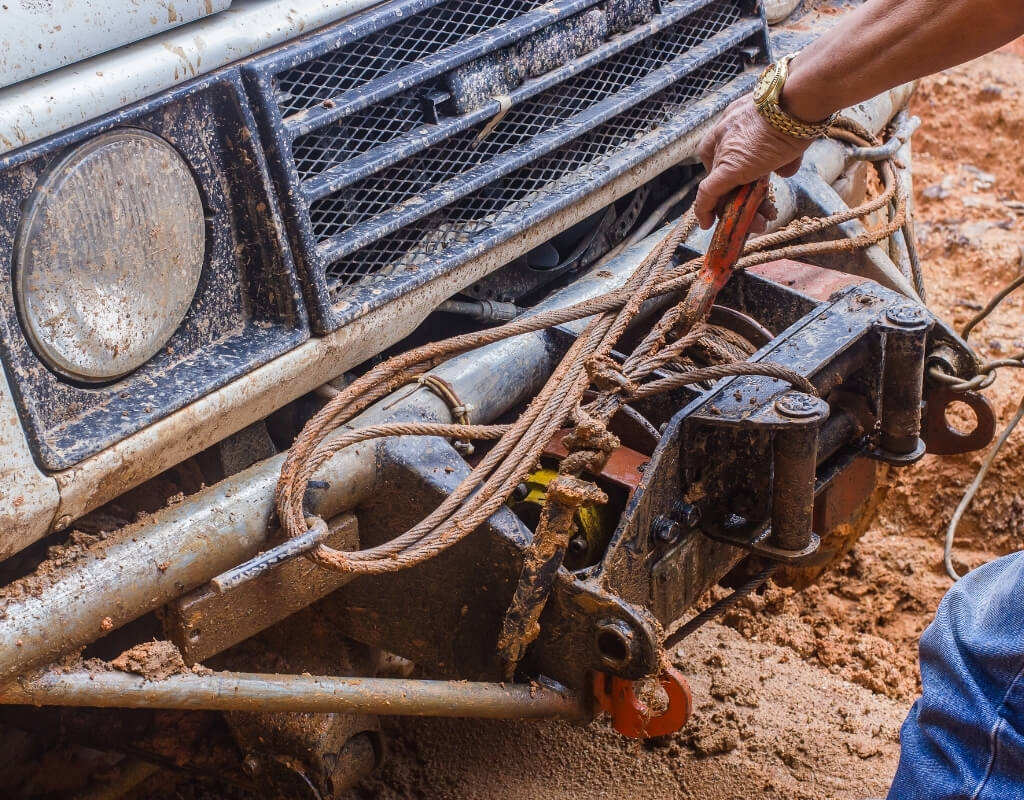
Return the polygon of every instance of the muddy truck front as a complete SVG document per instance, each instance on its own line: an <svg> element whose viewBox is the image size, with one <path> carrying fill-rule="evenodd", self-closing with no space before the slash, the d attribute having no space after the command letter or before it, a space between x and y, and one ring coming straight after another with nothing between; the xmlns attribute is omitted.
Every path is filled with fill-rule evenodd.
<svg viewBox="0 0 1024 800"><path fill-rule="evenodd" d="M929 371L970 380L975 364L967 347L926 309L909 216L911 87L901 87L845 112L851 134L816 141L796 177L771 182L777 232L799 217L833 220L748 259L720 293L704 326L688 339L668 323L710 238L679 226L702 174L696 146L727 104L749 91L765 65L811 39L845 7L745 0L333 0L80 3L51 7L10 0L0 15L0 444L1 720L52 747L59 735L124 753L141 763L169 763L160 709L188 709L193 735L180 741L175 763L277 797L337 797L380 759L379 714L592 718L606 710L622 733L640 738L679 729L689 712L689 688L667 659L707 590L722 582L749 592L766 578L805 585L850 547L870 517L883 467L981 447L991 438L992 414L980 397L929 378ZM626 307L629 325L580 373L606 318ZM963 434L946 424L945 406L957 399L976 410L977 429ZM533 412L567 393L572 373L581 406L552 417ZM633 304L629 293L656 267L666 279ZM521 448L505 436L522 424L529 434ZM608 419L591 430L582 408ZM659 685L660 706L637 687Z"/></svg>

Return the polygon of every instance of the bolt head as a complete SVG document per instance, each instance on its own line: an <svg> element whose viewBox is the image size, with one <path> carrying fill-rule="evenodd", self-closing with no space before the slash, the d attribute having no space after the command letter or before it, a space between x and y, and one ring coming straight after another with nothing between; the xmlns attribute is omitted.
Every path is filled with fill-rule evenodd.
<svg viewBox="0 0 1024 800"><path fill-rule="evenodd" d="M679 540L683 532L682 525L676 520L665 517L659 517L652 526L652 536L656 542L663 544L672 544Z"/></svg>
<svg viewBox="0 0 1024 800"><path fill-rule="evenodd" d="M775 403L775 410L780 414L787 417L797 419L814 417L822 412L822 400L802 392L791 391L778 398Z"/></svg>
<svg viewBox="0 0 1024 800"><path fill-rule="evenodd" d="M910 303L903 303L898 305L888 308L886 312L886 317L889 322L904 327L912 327L921 324L927 320L927 313L924 308L916 304Z"/></svg>
<svg viewBox="0 0 1024 800"><path fill-rule="evenodd" d="M581 534L577 534L570 539L568 546L568 552L572 555L577 556L581 556L587 552L589 546L586 537Z"/></svg>
<svg viewBox="0 0 1024 800"><path fill-rule="evenodd" d="M689 528L694 528L700 523L700 509L696 506L687 502L679 501L673 506L672 517Z"/></svg>

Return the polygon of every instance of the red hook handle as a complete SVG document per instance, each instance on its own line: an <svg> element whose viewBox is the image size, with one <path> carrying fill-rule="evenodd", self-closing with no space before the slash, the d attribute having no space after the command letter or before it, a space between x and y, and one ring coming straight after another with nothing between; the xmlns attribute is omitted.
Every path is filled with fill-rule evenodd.
<svg viewBox="0 0 1024 800"><path fill-rule="evenodd" d="M755 182L739 187L725 202L701 268L684 301L684 313L682 319L692 322L703 320L707 315L719 292L728 281L736 264L740 257L759 209L766 198L769 184L768 178L763 178Z"/></svg>

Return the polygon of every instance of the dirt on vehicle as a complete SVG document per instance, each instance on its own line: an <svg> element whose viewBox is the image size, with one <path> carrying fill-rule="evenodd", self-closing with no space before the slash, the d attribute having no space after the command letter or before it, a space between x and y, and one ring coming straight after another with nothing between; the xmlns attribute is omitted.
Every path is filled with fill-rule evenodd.
<svg viewBox="0 0 1024 800"><path fill-rule="evenodd" d="M381 773L358 791L358 798L464 800L471 798L654 798L841 800L884 795L899 758L898 728L919 690L916 644L950 582L942 567L942 541L948 521L985 454L926 459L913 468L895 473L878 517L852 553L817 585L799 593L773 586L686 640L674 655L695 691L696 712L684 731L660 741L628 742L601 724L584 729L558 724L417 720L390 723L391 754ZM1024 40L968 65L922 82L911 107L926 122L915 138L915 189L917 233L933 310L959 328L1024 267L1024 47ZM959 528L953 561L961 571L1024 547L1024 430L1009 441ZM1024 292L1011 297L971 337L976 348L988 359L1024 350ZM1006 370L988 393L1002 422L1012 414L1024 390L1024 376Z"/></svg>
<svg viewBox="0 0 1024 800"><path fill-rule="evenodd" d="M687 639L671 655L692 686L696 709L688 725L675 735L647 742L628 741L601 722L586 728L560 723L446 720L384 720L390 750L382 769L353 793L353 800L471 800L500 797L504 800L600 798L735 800L856 800L884 796L899 759L899 727L920 688L916 654L917 642L950 582L942 566L942 542L949 519L984 458L984 452L960 457L927 457L913 468L893 472L877 517L853 551L817 584L800 593L771 585ZM935 312L960 328L1002 287L1024 270L1024 39L1000 52L922 82L911 107L925 122L915 139L915 196L918 243ZM1011 439L960 525L953 561L961 572L1024 546L1024 429ZM985 359L1024 351L1024 291L1009 298L972 336L972 342ZM129 796L137 798L244 798L248 793L169 769L156 772ZM151 642L124 653L114 666L154 679L184 669L180 655L165 643ZM987 393L1002 421L1009 419L1024 391L1024 375L1006 371ZM55 789L68 772L94 773L98 765L76 751L46 756L63 767L49 771ZM178 714L165 723L170 750L198 738ZM45 763L24 766L45 773Z"/></svg>

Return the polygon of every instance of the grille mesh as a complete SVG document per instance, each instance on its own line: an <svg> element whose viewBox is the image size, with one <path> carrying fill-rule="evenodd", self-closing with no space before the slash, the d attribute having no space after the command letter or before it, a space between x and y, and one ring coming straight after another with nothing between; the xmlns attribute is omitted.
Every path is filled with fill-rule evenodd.
<svg viewBox="0 0 1024 800"><path fill-rule="evenodd" d="M568 145L513 172L500 181L460 199L436 213L383 238L348 257L327 267L326 278L333 302L338 302L347 288L387 279L404 270L418 269L421 264L453 246L470 242L474 236L520 213L540 196L555 190L559 181L585 181L588 171L599 168L601 162L679 113L681 108L739 75L744 67L739 56L730 52L690 75L684 83L678 83L585 134Z"/></svg>
<svg viewBox="0 0 1024 800"><path fill-rule="evenodd" d="M682 23L568 81L545 96L560 96L566 104L577 103L576 110L594 103L634 82L639 78L734 23L740 15L733 3L718 2L702 10ZM427 87L418 87L343 119L336 124L297 139L293 149L297 169L301 179L307 179L331 167L386 144L425 125L420 98ZM570 113L573 107L569 105L549 117L550 123L539 122L531 136ZM506 130L509 116L525 116L520 110L513 109L499 130Z"/></svg>
<svg viewBox="0 0 1024 800"><path fill-rule="evenodd" d="M650 29L617 27L596 50L582 56L573 49L555 70L521 84L501 72L522 50L491 53L463 69L464 48L448 49L550 3L552 12L563 14L567 0L444 0L431 8L404 17L385 2L365 23L380 30L296 65L294 52L283 55L260 89L273 125L286 132L281 172L296 254L307 279L315 330L328 332L353 315L399 297L409 289L503 241L617 177L678 134L701 122L748 84L716 92L742 74L768 41L764 24L744 0L664 0L652 19L652 0L598 0L594 7L610 15L648 10L631 18L650 21ZM466 105L477 109L459 117L445 99L458 83L441 73L457 68L481 98L507 90L513 95L512 105L495 124L487 118L495 105ZM331 115L309 115L280 127L281 120L328 100L357 109L323 124ZM400 77L391 73L430 57L432 68ZM693 102L714 93L716 101L696 107ZM441 104L428 120L427 98ZM287 131L307 131L287 142ZM657 79L642 83L661 68Z"/></svg>
<svg viewBox="0 0 1024 800"><path fill-rule="evenodd" d="M311 107L329 97L358 87L429 55L436 53L469 37L497 26L542 5L544 0L448 0L404 20L279 75L276 81L277 102L283 117Z"/></svg>
<svg viewBox="0 0 1024 800"><path fill-rule="evenodd" d="M356 183L337 195L327 197L311 205L310 214L314 235L321 241L338 235L421 193L518 146L523 145L539 133L553 128L591 106L630 86L653 70L664 65L735 21L739 15L735 5L720 1L685 21L512 108L501 122L482 142L476 143L478 128L464 131L397 164ZM308 155L298 166L301 175L308 168L312 159ZM320 152L316 157L320 165L331 155Z"/></svg>

